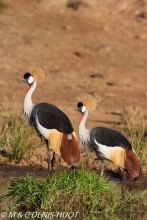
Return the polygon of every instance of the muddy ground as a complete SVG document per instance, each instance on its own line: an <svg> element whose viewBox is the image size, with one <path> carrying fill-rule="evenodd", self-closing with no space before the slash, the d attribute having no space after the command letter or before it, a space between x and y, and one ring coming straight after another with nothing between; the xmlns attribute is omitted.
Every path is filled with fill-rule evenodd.
<svg viewBox="0 0 147 220"><path fill-rule="evenodd" d="M71 120L76 133L78 129L79 115L75 110L77 102L75 97L84 92L94 94L98 100L98 109L89 115L87 127L100 126L105 126L121 130L121 120L120 113L125 109L132 111L137 108L142 114L147 114L147 9L147 0L107 0L103 1L95 0L48 0L3 0L7 5L0 14L0 101L0 121L2 121L13 112L17 110L22 111L24 98L27 87L19 82L30 65L39 65L46 71L47 75L46 81L38 86L33 96L34 103L44 102L48 102L57 106L67 114ZM23 161L18 165L37 165L45 169L47 165L46 161L40 162L34 155L30 163ZM40 152L46 153L45 145ZM7 168L7 161L1 158ZM5 170L2 166L2 172Z"/></svg>

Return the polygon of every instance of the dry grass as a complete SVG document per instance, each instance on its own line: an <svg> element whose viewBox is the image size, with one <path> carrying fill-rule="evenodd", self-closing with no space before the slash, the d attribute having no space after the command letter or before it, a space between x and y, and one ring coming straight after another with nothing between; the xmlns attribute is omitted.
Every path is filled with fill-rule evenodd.
<svg viewBox="0 0 147 220"><path fill-rule="evenodd" d="M8 158L10 162L18 163L25 160L27 165L35 165L36 163L46 168L47 164L46 149L44 141L41 142L33 127L29 127L25 122L22 117L22 113L16 111L16 112L7 117L0 125L0 153L2 157ZM132 145L141 162L142 166L145 166L147 163L146 156L147 158L147 146L146 125L146 121L143 115L138 111L128 112L130 111L123 111L122 115L122 119L124 126L122 133L128 138ZM25 161L24 164L25 166Z"/></svg>
<svg viewBox="0 0 147 220"><path fill-rule="evenodd" d="M2 10L8 7L8 4L6 3L2 0L0 0L0 12L1 14Z"/></svg>
<svg viewBox="0 0 147 220"><path fill-rule="evenodd" d="M24 156L24 155L28 153L31 146L32 145L30 135L30 128L25 124L21 118L20 114L16 113L14 113L7 117L4 122L0 125L0 138L1 140L0 151L3 156L7 156L8 157L10 161L19 162Z"/></svg>
<svg viewBox="0 0 147 220"><path fill-rule="evenodd" d="M123 111L122 116L122 121L123 121L125 126L124 127L123 131L124 135L128 138L131 143L133 148L138 156L143 167L144 166L147 164L147 159L146 161L147 155L147 122L144 115L138 110L134 109L134 110L130 112L125 110Z"/></svg>

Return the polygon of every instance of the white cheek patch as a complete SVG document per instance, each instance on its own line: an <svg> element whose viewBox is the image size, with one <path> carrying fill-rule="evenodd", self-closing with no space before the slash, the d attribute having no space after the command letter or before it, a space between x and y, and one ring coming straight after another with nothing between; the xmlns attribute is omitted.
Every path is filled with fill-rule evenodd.
<svg viewBox="0 0 147 220"><path fill-rule="evenodd" d="M32 76L30 76L28 80L28 83L31 84L34 82L34 77Z"/></svg>
<svg viewBox="0 0 147 220"><path fill-rule="evenodd" d="M83 106L82 108L82 112L83 114L86 110L86 106Z"/></svg>

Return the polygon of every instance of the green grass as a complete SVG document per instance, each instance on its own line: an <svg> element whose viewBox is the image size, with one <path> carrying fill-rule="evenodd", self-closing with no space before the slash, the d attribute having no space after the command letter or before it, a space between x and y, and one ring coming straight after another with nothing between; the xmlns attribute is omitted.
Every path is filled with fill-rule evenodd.
<svg viewBox="0 0 147 220"><path fill-rule="evenodd" d="M90 215L94 216L98 216L102 215L106 217L111 215L115 217L122 216L126 214L129 216L132 216L134 212L137 213L137 211L147 211L146 200L143 198L147 195L147 191L140 193L130 193L126 191L124 199L123 200L120 192L120 188L110 182L107 182L107 179L99 176L96 172L91 172L87 171L83 169L75 169L71 171L66 172L66 171L58 173L54 176L49 176L45 179L29 176L22 178L18 180L13 180L8 188L7 193L0 199L8 199L12 200L14 205L13 209L19 211L51 211L56 213L57 211L64 212L78 212L81 217L83 218Z"/></svg>
<svg viewBox="0 0 147 220"><path fill-rule="evenodd" d="M0 129L0 151L3 156L7 156L8 157L10 161L18 162L20 161L31 146L31 142L30 133L29 135L30 130L28 126L24 124L22 119L20 118L19 114L14 114L12 115L11 115L1 124Z"/></svg>

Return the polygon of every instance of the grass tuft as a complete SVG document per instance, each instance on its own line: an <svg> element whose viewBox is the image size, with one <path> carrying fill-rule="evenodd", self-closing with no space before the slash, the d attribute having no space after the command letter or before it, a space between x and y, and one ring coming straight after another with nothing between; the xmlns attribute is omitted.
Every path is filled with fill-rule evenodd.
<svg viewBox="0 0 147 220"><path fill-rule="evenodd" d="M147 165L147 159L146 161L147 153L147 137L146 126L146 122L143 115L138 111L136 110L133 111L135 112L129 112L125 110L124 111L122 114L122 121L123 121L125 125L124 134L129 139L131 143L133 148L138 156L142 165L143 166Z"/></svg>
<svg viewBox="0 0 147 220"><path fill-rule="evenodd" d="M13 114L8 117L0 127L0 136L1 140L0 142L1 144L0 149L0 153L4 156L8 157L10 161L19 162L27 151L31 146L31 142L29 136L29 129L27 125L24 125L24 124L22 120L18 114Z"/></svg>

